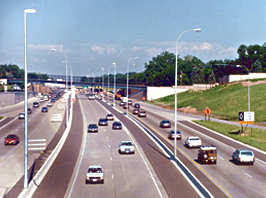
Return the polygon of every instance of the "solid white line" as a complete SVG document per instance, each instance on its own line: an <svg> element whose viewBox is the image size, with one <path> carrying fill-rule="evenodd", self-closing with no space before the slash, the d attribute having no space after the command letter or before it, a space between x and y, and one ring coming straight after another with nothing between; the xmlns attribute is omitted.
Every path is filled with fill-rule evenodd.
<svg viewBox="0 0 266 198"><path fill-rule="evenodd" d="M176 167L179 171L192 187L197 193L200 197L204 198L204 196L195 186L190 180L187 176L177 165L172 159L171 161ZM129 119L133 121L147 136L150 139L155 143L162 152L166 153L162 147L141 127L147 128L141 124L143 123L140 123L134 121L134 120L129 117ZM211 197L214 197L208 190L192 173L182 162L177 156L176 158L182 166L186 168L186 169L193 177L205 190ZM154 135L161 144L173 155L173 152L159 139ZM169 156L168 154L167 156Z"/></svg>
<svg viewBox="0 0 266 198"><path fill-rule="evenodd" d="M0 130L4 128L12 123L16 120L17 120L17 117L14 118L5 124L1 127L0 126Z"/></svg>
<svg viewBox="0 0 266 198"><path fill-rule="evenodd" d="M87 137L87 127L85 126L88 126L84 124L83 127L83 134L82 141L81 150L80 154L78 158L78 163L77 168L75 165L74 171L75 169L75 173L73 181L71 185L71 187L68 193L66 193L64 197L65 197L69 198L71 195L73 191L73 189L75 185L77 178L81 165L82 160L85 153ZM79 102L80 107L82 115L83 123L87 123L85 118L85 114L82 107L80 100L78 100Z"/></svg>
<svg viewBox="0 0 266 198"><path fill-rule="evenodd" d="M147 168L150 175L156 188L158 192L160 197L163 198L162 192L161 192L157 183L155 179L149 166L148 165L148 164L145 159L142 153L142 151L141 153L138 145L138 144L135 143L136 149L137 147L138 152L140 155L142 159L143 160L146 167ZM125 127L124 127L131 140L133 140L134 139L127 128ZM167 154L166 152L166 156L168 156Z"/></svg>
<svg viewBox="0 0 266 198"><path fill-rule="evenodd" d="M140 151L140 150L137 144L136 145L136 141L132 141L135 142L136 147L142 159L143 160L146 167L147 168L150 175L156 188L158 192L160 197L163 198L162 192L161 192L157 183L155 179L149 166L144 157ZM129 131L125 125L124 126L124 130L125 128L126 132L129 136L131 140L135 140L134 139ZM105 106L101 105L107 112L110 112ZM124 113L120 111L119 111L115 106L114 108L115 110L121 113ZM116 116L114 114L114 117L118 120Z"/></svg>
<svg viewBox="0 0 266 198"><path fill-rule="evenodd" d="M251 149L256 150L256 151L261 153L265 155L266 155L266 152L263 151L259 149L254 147L241 142L229 137L215 131L207 128L194 122L188 120L188 122L193 123L193 124L203 128L213 133L215 133L215 134L225 138L234 142L238 143Z"/></svg>
<svg viewBox="0 0 266 198"><path fill-rule="evenodd" d="M247 173L244 173L245 175L251 178L253 177Z"/></svg>

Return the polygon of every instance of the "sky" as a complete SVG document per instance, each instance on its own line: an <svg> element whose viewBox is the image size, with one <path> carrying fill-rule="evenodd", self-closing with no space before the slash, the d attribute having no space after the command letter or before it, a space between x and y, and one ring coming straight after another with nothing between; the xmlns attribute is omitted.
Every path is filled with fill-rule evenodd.
<svg viewBox="0 0 266 198"><path fill-rule="evenodd" d="M237 48L242 44L248 45L255 44L262 45L266 40L266 0L260 0L149 0L17 0L0 0L0 64L17 64L20 68L24 68L24 9L32 8L38 11L34 14L27 14L27 59L28 71L49 74L65 74L65 59L75 76L99 76L103 73L114 73L114 61L116 65L116 71L120 73L127 73L127 66L130 72L140 72L144 70L144 65L150 61L153 57L165 51L175 53L176 45L180 56L193 55L205 62L215 59L237 59ZM201 27L201 32L187 31L177 42L177 38L181 32Z"/></svg>

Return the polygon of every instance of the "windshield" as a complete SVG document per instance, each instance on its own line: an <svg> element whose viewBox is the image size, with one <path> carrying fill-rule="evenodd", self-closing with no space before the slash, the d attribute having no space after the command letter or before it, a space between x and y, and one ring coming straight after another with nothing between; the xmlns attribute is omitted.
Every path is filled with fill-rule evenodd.
<svg viewBox="0 0 266 198"><path fill-rule="evenodd" d="M133 145L132 142L122 142L121 145L126 146L132 146Z"/></svg>
<svg viewBox="0 0 266 198"><path fill-rule="evenodd" d="M102 172L101 168L89 168L88 171L88 173L101 173Z"/></svg>
<svg viewBox="0 0 266 198"><path fill-rule="evenodd" d="M253 156L253 153L250 151L243 151L242 150L241 155Z"/></svg>

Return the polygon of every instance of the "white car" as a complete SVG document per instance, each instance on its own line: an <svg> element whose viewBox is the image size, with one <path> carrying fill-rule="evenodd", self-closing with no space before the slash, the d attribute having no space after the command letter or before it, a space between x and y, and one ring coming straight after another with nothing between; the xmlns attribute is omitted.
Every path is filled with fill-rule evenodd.
<svg viewBox="0 0 266 198"><path fill-rule="evenodd" d="M131 142L133 141L121 141L120 145L119 146L119 153L122 154L122 153L129 154L134 154L135 152L135 147L133 143Z"/></svg>
<svg viewBox="0 0 266 198"><path fill-rule="evenodd" d="M253 165L255 161L255 157L254 153L250 150L244 149L238 149L234 151L232 155L232 160L238 164L245 163Z"/></svg>
<svg viewBox="0 0 266 198"><path fill-rule="evenodd" d="M196 136L190 136L186 138L184 145L189 148L198 147L200 147L202 144L202 142L200 138Z"/></svg>
<svg viewBox="0 0 266 198"><path fill-rule="evenodd" d="M89 100L94 100L96 98L94 94L90 94L88 97Z"/></svg>
<svg viewBox="0 0 266 198"><path fill-rule="evenodd" d="M99 165L90 165L88 168L88 170L86 174L86 182L85 182L86 184L91 183L102 183L103 185L104 181L104 173L102 167Z"/></svg>
<svg viewBox="0 0 266 198"><path fill-rule="evenodd" d="M54 105L50 102L48 102L47 105L47 107L52 107Z"/></svg>

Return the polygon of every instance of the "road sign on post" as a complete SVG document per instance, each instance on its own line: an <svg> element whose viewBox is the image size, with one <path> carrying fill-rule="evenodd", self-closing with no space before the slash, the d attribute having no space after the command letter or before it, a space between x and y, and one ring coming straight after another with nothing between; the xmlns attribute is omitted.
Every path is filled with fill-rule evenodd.
<svg viewBox="0 0 266 198"><path fill-rule="evenodd" d="M242 124L253 124L255 120L255 113L253 112L239 112L239 123Z"/></svg>

